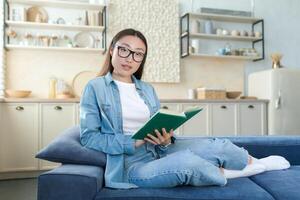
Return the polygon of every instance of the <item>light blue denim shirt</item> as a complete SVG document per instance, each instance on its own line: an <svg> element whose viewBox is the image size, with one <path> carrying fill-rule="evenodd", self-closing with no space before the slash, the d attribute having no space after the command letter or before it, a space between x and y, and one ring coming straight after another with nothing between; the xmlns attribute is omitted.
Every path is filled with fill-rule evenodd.
<svg viewBox="0 0 300 200"><path fill-rule="evenodd" d="M123 127L122 112L119 91L117 86L113 80L111 73L108 73L104 76L95 78L89 81L84 90L81 98L80 107L80 136L82 145L89 148L104 152L107 156L107 160L105 174L105 183L106 187L117 188L134 188L138 186L128 183L128 181L124 173L124 164L125 154L130 155L135 154L135 140L129 135L123 135ZM153 87L149 84L137 79L133 75L132 78L138 93L150 110L151 117L160 107L160 103ZM147 145L149 149L154 152L156 148L155 146L148 143ZM159 148L159 150L164 151L164 148Z"/></svg>

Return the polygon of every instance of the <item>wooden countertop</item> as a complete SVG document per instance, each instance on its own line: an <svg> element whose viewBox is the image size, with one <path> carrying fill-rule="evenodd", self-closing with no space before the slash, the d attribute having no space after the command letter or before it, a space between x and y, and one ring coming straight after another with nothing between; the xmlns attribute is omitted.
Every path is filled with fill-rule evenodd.
<svg viewBox="0 0 300 200"><path fill-rule="evenodd" d="M162 103L252 103L259 102L268 103L269 101L270 100L262 99L160 99L161 104ZM78 103L80 102L80 98L60 99L37 98L36 98L3 98L5 99L0 99L0 102L15 103L64 103Z"/></svg>

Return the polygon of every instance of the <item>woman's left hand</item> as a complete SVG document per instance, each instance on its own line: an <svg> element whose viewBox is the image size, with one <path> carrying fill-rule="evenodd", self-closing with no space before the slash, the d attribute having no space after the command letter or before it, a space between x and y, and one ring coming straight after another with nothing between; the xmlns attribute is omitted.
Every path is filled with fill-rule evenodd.
<svg viewBox="0 0 300 200"><path fill-rule="evenodd" d="M155 132L157 136L158 137L156 137L151 134L147 134L147 137L143 139L150 143L154 144L155 145L167 145L171 143L171 138L174 134L173 130L171 129L169 133L167 133L165 128L162 128L162 133L164 134L162 134L157 130L155 130Z"/></svg>

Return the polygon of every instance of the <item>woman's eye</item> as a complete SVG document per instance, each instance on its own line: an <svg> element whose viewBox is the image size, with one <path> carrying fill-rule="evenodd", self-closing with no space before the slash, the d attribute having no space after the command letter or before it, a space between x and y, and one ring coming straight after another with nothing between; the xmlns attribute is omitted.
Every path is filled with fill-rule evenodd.
<svg viewBox="0 0 300 200"><path fill-rule="evenodd" d="M135 52L136 56L143 57L143 54L141 53L136 53Z"/></svg>
<svg viewBox="0 0 300 200"><path fill-rule="evenodd" d="M128 50L125 48L121 48L119 49L123 52L127 52Z"/></svg>

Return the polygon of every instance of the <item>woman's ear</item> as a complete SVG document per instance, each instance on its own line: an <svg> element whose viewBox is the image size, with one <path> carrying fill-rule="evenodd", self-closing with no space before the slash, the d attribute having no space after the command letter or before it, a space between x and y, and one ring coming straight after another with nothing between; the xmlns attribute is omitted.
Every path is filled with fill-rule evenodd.
<svg viewBox="0 0 300 200"><path fill-rule="evenodd" d="M109 52L112 58L113 51L113 47L111 47L109 51Z"/></svg>

